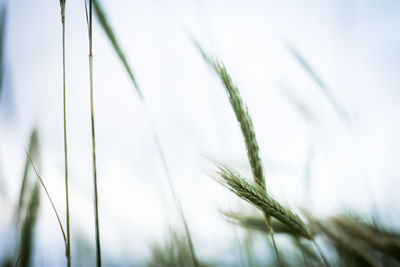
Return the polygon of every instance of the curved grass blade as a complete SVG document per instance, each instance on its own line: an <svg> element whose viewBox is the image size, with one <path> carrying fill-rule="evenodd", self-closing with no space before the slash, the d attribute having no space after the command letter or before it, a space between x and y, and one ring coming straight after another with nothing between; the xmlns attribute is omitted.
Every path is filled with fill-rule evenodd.
<svg viewBox="0 0 400 267"><path fill-rule="evenodd" d="M32 159L27 150L25 150L28 158L32 167L33 168L35 173L47 196L50 202L57 219L61 230L66 248L67 248L67 241L64 229L61 222L60 218L50 195L46 187L33 162Z"/></svg>
<svg viewBox="0 0 400 267"><path fill-rule="evenodd" d="M148 120L154 141L159 154L168 180L169 188L173 197L174 202L178 212L183 224L186 234L189 247L190 248L193 262L196 267L200 265L199 264L195 252L193 242L187 221L185 215L183 211L182 205L178 195L174 188L175 188L166 159L160 140L144 99L144 97L135 78L132 70L121 47L101 5L98 1L94 1L94 5L95 13L102 27L113 47L118 56L125 68L131 80L134 87L140 98L143 105L146 116Z"/></svg>
<svg viewBox="0 0 400 267"><path fill-rule="evenodd" d="M343 119L347 119L347 114L346 112L338 102L331 91L328 87L308 62L299 52L294 46L289 43L286 43L286 46L289 51L292 55L303 68L309 75L321 90L327 98L339 116Z"/></svg>
<svg viewBox="0 0 400 267"><path fill-rule="evenodd" d="M133 72L121 47L120 46L115 34L111 26L101 5L98 1L94 1L94 10L97 17L102 27L113 47L119 58L123 64L140 98L143 98L142 93L140 89L134 76Z"/></svg>

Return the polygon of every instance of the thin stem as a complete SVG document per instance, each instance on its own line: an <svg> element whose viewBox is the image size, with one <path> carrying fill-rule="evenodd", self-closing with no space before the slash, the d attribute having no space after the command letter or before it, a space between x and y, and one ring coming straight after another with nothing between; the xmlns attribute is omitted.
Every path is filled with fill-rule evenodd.
<svg viewBox="0 0 400 267"><path fill-rule="evenodd" d="M271 216L270 216L265 213L264 214L264 215L266 219L267 226L270 232L270 234L273 246L279 265L280 266L282 267L283 265L282 261L281 260L280 256L276 243L273 229L272 224Z"/></svg>
<svg viewBox="0 0 400 267"><path fill-rule="evenodd" d="M40 182L50 202L56 216L62 233L65 245L67 245L66 237L61 221L57 211L54 204L46 187L34 164L32 159L28 151L26 149L25 151L30 162L36 175Z"/></svg>
<svg viewBox="0 0 400 267"><path fill-rule="evenodd" d="M98 203L97 177L96 159L95 138L94 110L93 99L93 62L92 39L92 6L93 0L90 0L89 3L89 61L90 83L90 97L91 119L92 146L93 154L93 166L94 188L94 197L95 219L96 245L96 262L98 267L102 266L101 265L101 252L100 241L99 226Z"/></svg>
<svg viewBox="0 0 400 267"><path fill-rule="evenodd" d="M189 247L194 266L196 267L200 266L196 256L192 239L191 235L185 215L183 211L182 205L178 196L174 188L175 188L174 184L172 180L166 159L158 136L154 126L149 112L142 97L143 108L144 107L146 115L148 119L153 137L158 151L167 177L168 183L175 205L183 223L188 242Z"/></svg>
<svg viewBox="0 0 400 267"><path fill-rule="evenodd" d="M64 130L64 148L65 170L65 178L66 200L66 220L67 240L66 245L67 245L66 249L67 265L69 267L71 266L71 262L70 245L71 244L70 237L70 224L69 201L68 178L68 164L67 149L66 116L66 85L65 50L65 19L64 12L62 12L62 31L63 53L63 108Z"/></svg>
<svg viewBox="0 0 400 267"><path fill-rule="evenodd" d="M303 245L302 245L299 237L295 237L295 240L300 250L305 267L306 266L310 266L309 261L308 263L307 256L305 254L304 248Z"/></svg>
<svg viewBox="0 0 400 267"><path fill-rule="evenodd" d="M322 251L320 247L316 242L315 239L312 239L312 242L316 248L326 267L330 267L328 260L327 260Z"/></svg>

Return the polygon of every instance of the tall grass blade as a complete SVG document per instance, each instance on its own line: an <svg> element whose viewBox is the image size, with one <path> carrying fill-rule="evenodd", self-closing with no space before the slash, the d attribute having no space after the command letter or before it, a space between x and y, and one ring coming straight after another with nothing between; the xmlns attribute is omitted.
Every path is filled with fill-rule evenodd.
<svg viewBox="0 0 400 267"><path fill-rule="evenodd" d="M34 240L35 230L40 204L40 196L39 185L36 181L31 193L26 211L26 215L23 222L19 244L20 258L19 262L21 267L25 267L32 266L32 256L34 244Z"/></svg>
<svg viewBox="0 0 400 267"><path fill-rule="evenodd" d="M300 100L298 96L296 96L289 86L282 82L279 82L278 85L282 90L283 93L286 97L302 116L305 120L307 123L311 123L314 119L314 115L308 107Z"/></svg>
<svg viewBox="0 0 400 267"><path fill-rule="evenodd" d="M286 46L289 51L292 55L303 68L309 75L321 90L330 102L337 113L342 119L346 119L347 118L347 114L346 112L341 106L335 98L332 92L308 62L299 52L294 46L286 42Z"/></svg>
<svg viewBox="0 0 400 267"><path fill-rule="evenodd" d="M122 49L120 46L118 41L102 7L99 1L100 0L94 1L94 7L95 13L102 27L113 47L119 58L123 64L140 98L143 98L142 93L137 83L132 70Z"/></svg>
<svg viewBox="0 0 400 267"><path fill-rule="evenodd" d="M46 194L50 202L57 219L61 230L66 248L67 248L67 241L64 229L56 208L48 191L47 188L44 183L43 180L39 174L37 169L34 164L32 159L27 150L26 152L27 156L32 167L41 185L45 191Z"/></svg>
<svg viewBox="0 0 400 267"><path fill-rule="evenodd" d="M93 40L92 34L93 26L92 14L93 4L94 0L89 0L89 12L88 16L89 20L89 55L90 89L90 98L91 120L92 146L93 160L94 196L95 223L96 247L96 263L98 267L102 266L101 261L101 253L100 236L99 223L98 200L97 173L96 160L95 130L94 114L93 93L93 44L92 46Z"/></svg>
<svg viewBox="0 0 400 267"><path fill-rule="evenodd" d="M94 7L95 13L102 27L113 47L118 56L125 68L128 74L135 89L138 94L144 109L150 128L155 144L161 159L162 165L166 174L170 191L174 201L176 208L181 219L183 224L187 239L188 244L190 249L194 266L199 266L199 264L195 252L193 242L189 228L182 206L181 202L175 188L170 172L163 149L154 124L149 111L145 102L144 97L131 68L123 51L110 24L104 11L101 5L98 1L94 1Z"/></svg>
<svg viewBox="0 0 400 267"><path fill-rule="evenodd" d="M26 157L22 179L22 181L19 194L19 198L16 210L16 222L18 226L21 215L22 216L24 205L25 207L26 197L26 192L28 185L28 181L30 165L30 162L28 157ZM39 142L38 133L36 128L34 128L31 132L29 140L28 153L33 156L31 157L39 158Z"/></svg>
<svg viewBox="0 0 400 267"><path fill-rule="evenodd" d="M70 267L71 265L71 256L70 252L71 250L70 227L70 220L69 203L68 168L67 138L66 105L66 80L65 47L65 10L66 0L60 0L61 15L62 31L62 43L63 73L63 122L64 144L64 157L65 179L66 203L66 226L67 234L66 238L67 238L66 242L67 248L66 247L67 266Z"/></svg>

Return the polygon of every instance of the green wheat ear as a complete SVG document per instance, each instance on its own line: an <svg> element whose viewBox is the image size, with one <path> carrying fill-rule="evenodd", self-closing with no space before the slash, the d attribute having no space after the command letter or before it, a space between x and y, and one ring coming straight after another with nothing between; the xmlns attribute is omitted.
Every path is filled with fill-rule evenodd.
<svg viewBox="0 0 400 267"><path fill-rule="evenodd" d="M237 172L230 168L219 163L218 170L213 178L218 182L244 200L256 207L265 214L275 218L291 229L291 231L297 235L311 240L312 238L309 230L299 216L290 209L282 205L267 193L263 188L256 184L252 184Z"/></svg>
<svg viewBox="0 0 400 267"><path fill-rule="evenodd" d="M218 75L228 94L231 105L238 121L243 135L247 151L247 155L251 168L254 180L261 187L265 188L265 179L263 170L263 166L252 120L248 112L248 108L244 103L237 87L234 83L229 75L227 70L223 63L217 60L212 60L195 40L194 43L202 55L204 59L214 70Z"/></svg>
<svg viewBox="0 0 400 267"><path fill-rule="evenodd" d="M266 192L265 179L263 170L263 166L255 133L252 120L248 112L247 106L244 103L240 95L239 90L232 80L226 68L223 63L208 56L196 40L192 39L194 44L200 52L206 62L212 67L219 77L225 88L228 94L231 105L238 121L239 122L244 139L247 152L247 156L250 164L254 180L256 184ZM268 228L269 228L274 250L277 258L282 267L282 264L277 246L275 240L271 218L268 214L264 214Z"/></svg>

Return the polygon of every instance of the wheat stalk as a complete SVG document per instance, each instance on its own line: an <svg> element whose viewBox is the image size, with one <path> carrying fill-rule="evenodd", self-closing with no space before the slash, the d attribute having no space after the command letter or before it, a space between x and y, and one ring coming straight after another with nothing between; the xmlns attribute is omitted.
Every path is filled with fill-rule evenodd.
<svg viewBox="0 0 400 267"><path fill-rule="evenodd" d="M312 238L310 232L299 216L288 208L283 206L266 192L263 188L256 184L252 184L245 178L237 172L230 168L221 164L218 164L218 169L215 175L213 176L216 181L234 193L239 197L253 205L267 215L275 218L287 226L297 235L311 240Z"/></svg>

